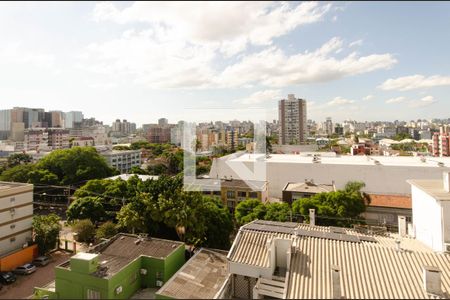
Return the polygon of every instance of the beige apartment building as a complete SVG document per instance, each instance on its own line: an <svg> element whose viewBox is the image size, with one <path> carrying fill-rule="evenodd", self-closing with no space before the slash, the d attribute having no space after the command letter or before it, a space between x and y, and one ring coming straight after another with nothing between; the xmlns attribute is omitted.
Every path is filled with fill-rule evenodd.
<svg viewBox="0 0 450 300"><path fill-rule="evenodd" d="M24 247L24 245L30 243L32 238L33 199L33 185L31 184L4 182L0 182L0 257L8 253Z"/></svg>

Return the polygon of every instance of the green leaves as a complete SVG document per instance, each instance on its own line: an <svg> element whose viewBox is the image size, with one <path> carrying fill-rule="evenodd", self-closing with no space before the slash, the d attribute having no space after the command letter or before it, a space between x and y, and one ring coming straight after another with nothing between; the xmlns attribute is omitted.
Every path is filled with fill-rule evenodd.
<svg viewBox="0 0 450 300"><path fill-rule="evenodd" d="M52 213L48 215L38 215L33 217L32 225L34 233L34 240L38 245L38 247L40 254L45 254L54 249L56 245L57 238L61 229L60 221L60 217Z"/></svg>
<svg viewBox="0 0 450 300"><path fill-rule="evenodd" d="M76 199L69 207L66 213L68 221L72 221L78 219L88 219L94 221L100 221L106 219L107 217L106 213L102 204L99 197L85 196L87 197L81 197Z"/></svg>

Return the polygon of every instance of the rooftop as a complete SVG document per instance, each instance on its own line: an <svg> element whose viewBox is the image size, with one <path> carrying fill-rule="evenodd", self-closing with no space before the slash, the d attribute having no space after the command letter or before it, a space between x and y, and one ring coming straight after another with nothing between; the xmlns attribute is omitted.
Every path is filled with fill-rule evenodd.
<svg viewBox="0 0 450 300"><path fill-rule="evenodd" d="M229 178L227 179L220 179L220 187L223 187L231 189L246 189L255 190L259 191L264 190L267 185L266 181L249 180L245 180ZM219 179L203 178L197 178L194 185L198 184L202 190L214 190L218 189L219 183Z"/></svg>
<svg viewBox="0 0 450 300"><path fill-rule="evenodd" d="M308 181L304 182L302 182L294 183L290 182L285 186L284 191L300 192L311 193L315 193L330 192L335 190L333 184L316 184L312 182Z"/></svg>
<svg viewBox="0 0 450 300"><path fill-rule="evenodd" d="M179 247L185 245L181 242L152 238L144 238L140 239L137 235L125 234L118 234L104 245L100 245L98 251L94 251L99 253L98 260L107 271L105 277L111 277L132 261L141 256L145 256L163 259L169 255ZM66 263L62 263L60 267L68 267ZM91 253L84 253L81 255L94 255Z"/></svg>
<svg viewBox="0 0 450 300"><path fill-rule="evenodd" d="M444 184L442 180L408 180L407 182L413 185L422 190L436 199L442 201L450 201L450 193L444 190Z"/></svg>
<svg viewBox="0 0 450 300"><path fill-rule="evenodd" d="M5 197L11 195L27 192L29 192L33 190L33 184L22 183L14 182L8 182L0 181L0 197Z"/></svg>
<svg viewBox="0 0 450 300"><path fill-rule="evenodd" d="M125 181L127 181L132 177L136 175L140 179L143 181L152 180L158 180L159 178L159 176L144 175L130 174L121 174L119 175L118 175L107 178L105 179L115 180L120 178L121 179Z"/></svg>
<svg viewBox="0 0 450 300"><path fill-rule="evenodd" d="M228 277L227 264L227 252L219 250L205 249L203 248L198 252L188 261L185 264L157 293L170 298L183 299L213 299L215 295L219 292L226 281Z"/></svg>
<svg viewBox="0 0 450 300"><path fill-rule="evenodd" d="M397 208L412 209L412 203L411 196L405 195L394 195L374 194L367 194L370 198L370 202L369 206L386 207L393 208Z"/></svg>
<svg viewBox="0 0 450 300"><path fill-rule="evenodd" d="M424 160L419 157L409 157L405 156L400 157L382 156L357 156L345 155L333 157L327 156L321 156L320 153L315 153L320 159L320 164L362 165L376 165L376 160L383 166L423 167L445 167L450 168L450 157L426 157ZM313 163L314 154L307 155L283 154L270 154L270 157L265 159L267 163L288 163L311 164ZM229 156L223 159L229 159L234 161L247 162L253 162L258 159L264 159L264 154L245 154L237 157Z"/></svg>
<svg viewBox="0 0 450 300"><path fill-rule="evenodd" d="M390 299L397 298L431 298L423 289L422 268L426 266L437 267L441 272L441 286L445 297L450 296L450 255L435 253L419 241L408 238L401 238L395 235L389 236L362 235L351 229L316 226L310 226L306 224L259 221L255 221L242 227L228 256L230 262L235 262L247 265L266 268L270 266L266 242L275 237L293 240L293 245L290 268L287 280L287 298L303 299L310 298L332 298L331 266L336 264L341 270L341 285L342 293L345 298L355 298L359 299L378 298ZM400 239L401 250L396 249L395 239Z"/></svg>

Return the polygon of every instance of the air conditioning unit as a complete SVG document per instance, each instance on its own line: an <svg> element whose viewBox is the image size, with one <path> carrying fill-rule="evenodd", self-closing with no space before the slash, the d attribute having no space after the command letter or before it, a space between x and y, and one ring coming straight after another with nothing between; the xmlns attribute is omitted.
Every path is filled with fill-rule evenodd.
<svg viewBox="0 0 450 300"><path fill-rule="evenodd" d="M143 268L140 269L140 274L142 275L146 275L147 273L147 269Z"/></svg>
<svg viewBox="0 0 450 300"><path fill-rule="evenodd" d="M116 288L115 291L117 295L121 293L122 293L122 286L120 286Z"/></svg>
<svg viewBox="0 0 450 300"><path fill-rule="evenodd" d="M163 283L163 281L159 280L156 281L156 286L158 287L162 287Z"/></svg>

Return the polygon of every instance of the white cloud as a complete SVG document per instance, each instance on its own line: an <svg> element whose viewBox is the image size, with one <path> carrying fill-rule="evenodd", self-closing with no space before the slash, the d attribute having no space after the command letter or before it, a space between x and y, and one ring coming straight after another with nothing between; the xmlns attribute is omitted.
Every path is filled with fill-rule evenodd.
<svg viewBox="0 0 450 300"><path fill-rule="evenodd" d="M374 99L374 95L370 95L372 94L368 95L364 97L363 96L363 101L369 101L373 99Z"/></svg>
<svg viewBox="0 0 450 300"><path fill-rule="evenodd" d="M428 106L433 104L437 102L438 101L434 99L434 97L429 95L424 97L419 100L413 101L410 102L410 107L415 108L420 108Z"/></svg>
<svg viewBox="0 0 450 300"><path fill-rule="evenodd" d="M55 63L53 55L41 53L35 50L30 51L24 46L19 43L8 43L0 47L0 64L16 64L31 65L35 67L48 69L54 67Z"/></svg>
<svg viewBox="0 0 450 300"><path fill-rule="evenodd" d="M262 104L262 103L270 101L275 103L282 98L281 90L277 89L273 90L265 90L256 92L247 97L239 99L234 100L233 102L245 105L249 105Z"/></svg>
<svg viewBox="0 0 450 300"><path fill-rule="evenodd" d="M328 102L327 103L328 106L332 106L352 104L356 102L354 100L350 100L339 96L337 97L336 97L332 100Z"/></svg>
<svg viewBox="0 0 450 300"><path fill-rule="evenodd" d="M349 47L360 46L363 44L363 40L361 39L354 41L349 44Z"/></svg>
<svg viewBox="0 0 450 300"><path fill-rule="evenodd" d="M385 90L391 90L406 91L415 89L428 88L440 86L450 85L450 76L443 76L437 75L426 77L425 76L416 74L416 75L400 77L395 79L389 79L382 83L378 88Z"/></svg>
<svg viewBox="0 0 450 300"><path fill-rule="evenodd" d="M400 103L405 101L406 99L405 97L401 96L402 97L391 98L385 101L386 104Z"/></svg>
<svg viewBox="0 0 450 300"><path fill-rule="evenodd" d="M382 69L388 69L394 65L397 61L391 54L373 54L366 56L358 56L354 52L341 59L333 57L332 54L343 48L342 41L338 38L333 38L318 49L312 52L299 53L291 56L286 56L282 50L276 47L271 47L256 53L244 56L241 61L227 67L218 78L218 82L228 87L241 85L243 82L248 83L259 83L268 86L279 87L296 84L301 84L315 82L324 82L339 79L345 77L369 72Z"/></svg>
<svg viewBox="0 0 450 300"><path fill-rule="evenodd" d="M280 87L289 85L329 81L381 69L388 69L398 61L389 54L373 54L366 56L357 56L355 52L339 59L333 55L345 48L341 39L336 37L331 39L313 52L306 52L287 56L282 50L275 46L271 46L258 52L241 56L236 62L221 69L217 68L216 62L221 58L212 47L191 44L164 33L168 30L160 26L152 29L140 31L131 30L124 32L121 37L104 43L95 43L88 46L85 52L79 56L81 68L119 78L124 75L132 75L135 83L143 84L152 88L184 88L237 87L261 85L272 87Z"/></svg>
<svg viewBox="0 0 450 300"><path fill-rule="evenodd" d="M137 1L130 6L121 10L112 3L104 2L97 4L92 15L96 21L111 21L123 24L139 22L154 25L158 24L170 29L171 33L184 40L196 44L208 45L218 47L224 54L233 55L246 49L247 44L260 45L270 45L273 39L286 34L300 26L320 21L330 8L331 4L323 4L316 2L304 2L298 5L285 2L158 2L143 2Z"/></svg>

